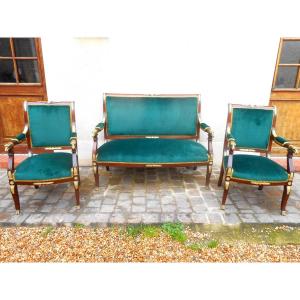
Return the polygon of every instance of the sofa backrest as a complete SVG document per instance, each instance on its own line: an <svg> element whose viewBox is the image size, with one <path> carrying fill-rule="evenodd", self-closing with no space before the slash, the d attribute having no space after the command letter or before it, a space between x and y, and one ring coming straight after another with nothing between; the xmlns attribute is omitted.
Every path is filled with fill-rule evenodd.
<svg viewBox="0 0 300 300"><path fill-rule="evenodd" d="M200 110L199 95L144 95L112 94L104 94L104 111L106 118L106 124L105 133L107 138L119 137L146 136L151 136L168 137L172 136L182 138L192 138L198 136L198 109Z"/></svg>
<svg viewBox="0 0 300 300"><path fill-rule="evenodd" d="M236 146L239 148L254 149L266 151L270 149L271 145L271 140L270 140L272 128L275 124L275 107L271 106L257 106L229 105L230 122L229 125L230 126L229 130L231 134L232 134L236 141Z"/></svg>

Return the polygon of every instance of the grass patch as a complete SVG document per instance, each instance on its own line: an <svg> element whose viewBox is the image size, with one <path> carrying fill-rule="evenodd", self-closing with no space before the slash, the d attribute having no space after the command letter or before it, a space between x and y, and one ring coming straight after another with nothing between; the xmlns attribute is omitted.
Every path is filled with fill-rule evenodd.
<svg viewBox="0 0 300 300"><path fill-rule="evenodd" d="M217 240L211 240L207 243L207 247L211 249L218 247L219 243Z"/></svg>
<svg viewBox="0 0 300 300"><path fill-rule="evenodd" d="M149 238L153 238L159 235L160 231L160 229L158 227L154 226L145 226L143 229L143 234L144 236Z"/></svg>
<svg viewBox="0 0 300 300"><path fill-rule="evenodd" d="M74 225L74 229L75 227L77 229L87 227L83 224L79 223L75 223Z"/></svg>
<svg viewBox="0 0 300 300"><path fill-rule="evenodd" d="M43 237L47 237L49 233L50 234L54 229L54 227L53 226L49 226L47 227L43 230L41 234Z"/></svg>
<svg viewBox="0 0 300 300"><path fill-rule="evenodd" d="M152 238L158 236L160 232L160 230L158 227L149 225L130 225L126 227L126 231L127 235L134 237L134 238L138 236L142 235L145 237Z"/></svg>
<svg viewBox="0 0 300 300"><path fill-rule="evenodd" d="M184 233L184 228L183 224L177 223L166 223L162 225L162 230L166 233L171 236L172 239L182 243L186 242L187 238L187 236L185 232Z"/></svg>

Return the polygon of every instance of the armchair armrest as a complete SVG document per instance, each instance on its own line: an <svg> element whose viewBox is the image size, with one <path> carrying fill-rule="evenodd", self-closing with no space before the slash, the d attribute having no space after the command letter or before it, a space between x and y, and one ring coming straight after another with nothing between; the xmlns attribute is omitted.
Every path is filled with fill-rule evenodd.
<svg viewBox="0 0 300 300"><path fill-rule="evenodd" d="M11 141L9 143L5 144L5 151L8 152L12 150L14 146L23 142L26 138L26 132L27 130L22 133L18 134L16 137L12 138L11 137Z"/></svg>
<svg viewBox="0 0 300 300"><path fill-rule="evenodd" d="M294 154L298 153L297 152L296 146L295 148L287 139L283 138L285 137L277 136L273 131L272 135L273 135L274 142L279 145L288 149L288 151Z"/></svg>
<svg viewBox="0 0 300 300"><path fill-rule="evenodd" d="M210 126L205 123L202 122L202 124L199 120L200 128L205 132L209 134L207 135L211 135L213 138L213 132Z"/></svg>
<svg viewBox="0 0 300 300"><path fill-rule="evenodd" d="M72 149L76 150L77 144L77 134L76 132L72 132L71 135L70 139L70 143L72 147Z"/></svg>
<svg viewBox="0 0 300 300"><path fill-rule="evenodd" d="M96 138L99 132L100 132L104 129L105 125L105 119L104 119L98 124L97 124L93 132L93 138Z"/></svg>

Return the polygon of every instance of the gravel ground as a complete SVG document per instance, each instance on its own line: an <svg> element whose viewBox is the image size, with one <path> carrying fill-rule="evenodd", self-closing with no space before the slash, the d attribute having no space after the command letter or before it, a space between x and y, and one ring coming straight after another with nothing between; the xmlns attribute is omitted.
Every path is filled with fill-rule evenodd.
<svg viewBox="0 0 300 300"><path fill-rule="evenodd" d="M238 240L228 238L223 240L217 235L212 232L205 232L184 227L184 241L176 236L171 235L160 227L151 226L138 232L133 228L116 227L110 228L83 228L79 227L22 227L0 228L0 262L300 262L300 244L292 244L288 241L270 244L261 241L247 242L242 239ZM253 229L254 235L256 231L269 233L279 231L296 233L297 237L300 236L300 230L288 227L283 227L270 230ZM219 241L213 240L217 237Z"/></svg>

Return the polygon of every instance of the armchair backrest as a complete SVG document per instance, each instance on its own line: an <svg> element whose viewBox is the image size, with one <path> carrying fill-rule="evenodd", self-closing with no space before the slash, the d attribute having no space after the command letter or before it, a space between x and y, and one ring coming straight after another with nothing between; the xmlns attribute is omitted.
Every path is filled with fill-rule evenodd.
<svg viewBox="0 0 300 300"><path fill-rule="evenodd" d="M251 106L237 105L229 104L229 111L227 127L227 132L232 134L235 139L236 143L236 148L245 149L251 149L266 152L271 150L271 138L272 128L275 127L276 111L275 106Z"/></svg>
<svg viewBox="0 0 300 300"><path fill-rule="evenodd" d="M162 137L195 138L199 136L198 121L198 113L200 113L200 99L199 95L150 95L128 94L104 94L104 113L106 120L105 136L109 139L111 138L157 136Z"/></svg>
<svg viewBox="0 0 300 300"><path fill-rule="evenodd" d="M48 103L42 102L24 102L25 116L25 122L28 127L27 140L28 146L31 148L70 148L70 139L72 132L76 132L75 123L74 102L52 102Z"/></svg>

